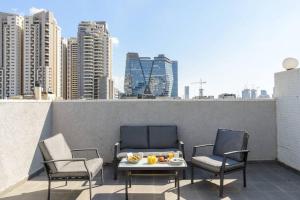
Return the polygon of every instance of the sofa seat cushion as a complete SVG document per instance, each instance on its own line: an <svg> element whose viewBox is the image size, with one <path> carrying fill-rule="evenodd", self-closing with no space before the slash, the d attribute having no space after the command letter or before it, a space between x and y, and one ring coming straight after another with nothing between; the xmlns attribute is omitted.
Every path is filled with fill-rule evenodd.
<svg viewBox="0 0 300 200"><path fill-rule="evenodd" d="M143 149L148 148L148 135L147 126L121 126L120 129L120 139L121 143L120 144L122 149L125 148L136 148Z"/></svg>
<svg viewBox="0 0 300 200"><path fill-rule="evenodd" d="M149 148L153 149L166 148L177 148L178 144L177 126L149 126Z"/></svg>
<svg viewBox="0 0 300 200"><path fill-rule="evenodd" d="M59 169L56 174L50 175L53 177L63 177L67 176L72 177L81 177L88 176L88 174L87 172L83 161L80 161L76 162L69 162ZM103 166L103 159L101 158L95 158L86 161L86 164L92 178L95 177L102 168Z"/></svg>
<svg viewBox="0 0 300 200"><path fill-rule="evenodd" d="M182 153L182 152L177 149L173 148L169 148L171 149L125 149L121 150L121 151L117 156L117 157L120 161L121 159L126 157L127 155L127 153L134 153L143 152L143 153L145 157L149 155L163 156L167 156L169 152L179 152L180 156L184 155Z"/></svg>
<svg viewBox="0 0 300 200"><path fill-rule="evenodd" d="M222 165L223 157L219 156L211 155L213 156L202 156L192 157L192 164L204 169L214 172L220 172L221 167ZM242 162L240 162L227 158L225 166L225 171L230 171L230 170L238 168L243 167L244 163Z"/></svg>

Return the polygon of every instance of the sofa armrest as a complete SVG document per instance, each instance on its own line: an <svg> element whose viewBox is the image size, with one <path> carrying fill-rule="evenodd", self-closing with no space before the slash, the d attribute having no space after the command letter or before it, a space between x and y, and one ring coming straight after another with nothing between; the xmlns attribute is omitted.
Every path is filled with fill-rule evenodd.
<svg viewBox="0 0 300 200"><path fill-rule="evenodd" d="M184 146L184 142L183 141L179 141L178 144L178 149L183 152L182 153L183 158L185 158Z"/></svg>
<svg viewBox="0 0 300 200"><path fill-rule="evenodd" d="M117 156L120 152L120 142L116 142L118 143L115 143L114 148L114 159L117 159Z"/></svg>

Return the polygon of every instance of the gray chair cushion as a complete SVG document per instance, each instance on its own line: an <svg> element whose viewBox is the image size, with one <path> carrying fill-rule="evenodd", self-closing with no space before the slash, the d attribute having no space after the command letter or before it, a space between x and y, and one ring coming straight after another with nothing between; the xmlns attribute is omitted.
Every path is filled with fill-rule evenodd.
<svg viewBox="0 0 300 200"><path fill-rule="evenodd" d="M149 126L149 148L155 149L160 148L177 148L178 146L177 126Z"/></svg>
<svg viewBox="0 0 300 200"><path fill-rule="evenodd" d="M239 150L243 150L247 148L248 136L246 132L242 131L236 131L224 129L218 129L218 131L215 142L213 153L215 155L223 156L223 154L227 152ZM237 161L243 161L243 154L232 154L227 157Z"/></svg>
<svg viewBox="0 0 300 200"><path fill-rule="evenodd" d="M193 165L195 165L201 168L214 172L220 172L221 167L222 165L223 157L219 156L215 156L214 155L210 156L202 156L192 157L192 161ZM234 169L243 167L244 162L239 162L231 159L227 159L225 166L225 171L228 171Z"/></svg>
<svg viewBox="0 0 300 200"><path fill-rule="evenodd" d="M163 156L167 156L169 152L177 152L177 150L182 158L182 152L177 149L173 148L170 149L125 149L121 150L121 151L117 156L117 157L120 161L121 159L126 157L127 153L134 153L143 152L143 153L145 157L149 155Z"/></svg>
<svg viewBox="0 0 300 200"><path fill-rule="evenodd" d="M126 148L148 148L148 137L147 126L121 126L120 129L120 139L121 143L120 145L121 149Z"/></svg>
<svg viewBox="0 0 300 200"><path fill-rule="evenodd" d="M86 171L86 169L83 162L81 161L79 162L69 162L58 170L57 173L53 174L52 177L67 177L65 176L72 177L81 177L88 176L88 174ZM87 167L90 173L92 178L95 177L102 168L103 166L103 159L101 158L95 158L86 161Z"/></svg>
<svg viewBox="0 0 300 200"><path fill-rule="evenodd" d="M58 134L39 143L40 148L43 155L46 161L53 160L66 159L70 159L72 158L72 154L70 149L68 145L65 140L65 139L61 133ZM53 173L54 173L66 164L68 162L59 162L52 164L53 163L48 164L49 167L52 172Z"/></svg>

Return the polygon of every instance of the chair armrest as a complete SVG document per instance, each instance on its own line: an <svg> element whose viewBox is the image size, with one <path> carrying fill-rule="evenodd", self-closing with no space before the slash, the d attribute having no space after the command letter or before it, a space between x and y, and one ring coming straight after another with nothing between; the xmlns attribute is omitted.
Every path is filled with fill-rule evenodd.
<svg viewBox="0 0 300 200"><path fill-rule="evenodd" d="M193 152L192 157L194 157L196 155L197 149L205 147L211 147L215 145L213 144L205 144L201 145L197 145L193 147Z"/></svg>
<svg viewBox="0 0 300 200"><path fill-rule="evenodd" d="M248 153L251 151L247 150L235 150L237 151L232 151L224 153L223 155L223 159L222 164L221 171L224 171L225 169L226 162L227 158L228 155L240 153L246 154L244 156L244 161L243 161L245 164L246 165Z"/></svg>
<svg viewBox="0 0 300 200"><path fill-rule="evenodd" d="M73 157L73 152L77 152L88 151L95 151L96 154L99 159L100 157L100 156L99 152L97 148L86 148L82 149L73 149L71 150L72 154Z"/></svg>
<svg viewBox="0 0 300 200"><path fill-rule="evenodd" d="M114 148L114 159L117 159L117 156L120 152L120 142L116 142L118 143L115 143Z"/></svg>
<svg viewBox="0 0 300 200"><path fill-rule="evenodd" d="M238 153L248 153L251 151L247 150L236 150L238 151L233 151L224 153L224 157L225 156Z"/></svg>
<svg viewBox="0 0 300 200"><path fill-rule="evenodd" d="M59 162L64 162L68 161L71 162L75 162L84 161L84 162L88 160L85 158L73 158L71 159L60 159L56 160L42 161L42 163L47 163L45 164Z"/></svg>
<svg viewBox="0 0 300 200"><path fill-rule="evenodd" d="M45 165L46 164L58 162L83 162L85 168L87 173L90 174L90 173L87 167L87 162L86 164L87 159L85 158L74 158L70 159L61 159L55 160L43 161L41 162Z"/></svg>

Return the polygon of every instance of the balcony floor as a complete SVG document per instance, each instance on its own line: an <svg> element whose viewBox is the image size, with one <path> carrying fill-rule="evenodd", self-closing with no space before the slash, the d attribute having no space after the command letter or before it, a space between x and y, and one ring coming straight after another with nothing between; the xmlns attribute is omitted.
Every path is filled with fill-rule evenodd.
<svg viewBox="0 0 300 200"><path fill-rule="evenodd" d="M274 162L255 163L249 164L248 171L248 182L247 188L242 188L242 174L238 172L225 176L224 199L232 199L241 200L245 199L266 200L277 200L275 199L293 200L300 199L300 175ZM167 177L137 177L133 179L133 186L129 190L129 200L172 200L177 198L177 191L174 187L173 181L169 182ZM195 184L191 185L189 180L183 180L180 182L181 188L181 199L191 200L218 199L219 179L211 179L211 174L204 172L200 170L196 170L196 180ZM7 193L0 196L0 200L40 200L47 199L47 180L45 174L43 173L19 186ZM117 182L112 179L112 168L108 165L105 169L105 185L93 188L93 200L121 200L125 199L124 192L124 180L121 176ZM65 182L61 181L52 183L52 196L51 200L87 200L89 196L88 187L84 185L86 183L79 181L70 181L66 187Z"/></svg>

